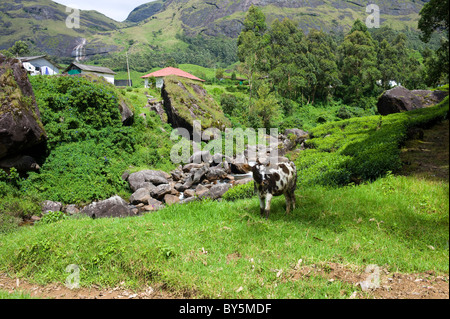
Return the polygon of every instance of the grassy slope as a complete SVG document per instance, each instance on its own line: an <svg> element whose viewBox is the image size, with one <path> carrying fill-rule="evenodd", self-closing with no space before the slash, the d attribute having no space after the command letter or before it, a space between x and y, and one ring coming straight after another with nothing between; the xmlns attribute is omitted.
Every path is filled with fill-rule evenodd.
<svg viewBox="0 0 450 319"><path fill-rule="evenodd" d="M98 32L94 24L85 29L84 25L94 21L102 28L108 25L115 27L121 27L123 24L113 20L96 11L81 11L80 23L83 30L67 28L64 19L70 13L66 13L66 6L54 2L49 0L35 0L31 1L23 1L24 7L37 6L47 6L57 10L58 14L62 20L41 19L41 20L16 17L12 18L8 15L24 15L23 9L15 10L9 10L8 14L0 13L3 23L11 22L13 24L7 29L15 31L8 35L2 35L0 44L12 42L26 39L35 34L34 27L38 26L41 31L37 31L38 34L46 34L52 37L59 35L65 35L75 37L89 37ZM2 1L3 5L15 4L15 1L10 0Z"/></svg>
<svg viewBox="0 0 450 319"><path fill-rule="evenodd" d="M364 267L371 263L387 267L390 271L411 272L424 272L431 269L439 273L448 273L448 184L405 177L388 176L371 184L338 189L304 188L297 190L297 208L291 216L284 215L284 198L276 198L273 202L272 214L268 221L260 219L257 198L228 202L208 202L169 207L157 213L134 218L93 220L86 218L27 228L3 237L0 246L0 270L32 279L38 283L63 282L67 276L64 270L70 264L80 265L81 286L96 284L112 286L124 280L129 287L139 287L152 282L165 282L170 288L194 293L198 296L232 298L347 298L355 288L338 281L331 283L319 276L290 281L289 275L300 258L304 265L332 262ZM235 292L242 285L243 291ZM283 274L276 276L281 268Z"/></svg>
<svg viewBox="0 0 450 319"><path fill-rule="evenodd" d="M94 284L112 287L123 281L130 287L138 289L151 283L165 283L170 289L192 293L198 297L243 298L348 298L355 288L339 280L331 282L319 275L294 280L291 275L299 259L307 266L331 262L363 268L370 264L376 264L389 270L408 273L431 271L448 274L449 182L389 175L372 183L336 188L302 185L297 191L297 208L291 216L286 216L284 198L274 198L269 221L259 218L259 203L256 197L232 202L198 202L186 205L169 207L157 213L131 218L94 220L87 218L65 220L51 224L32 227L23 227L16 232L0 237L0 271L41 283L64 282L68 274L64 271L68 264L80 265L81 286L88 287ZM317 128L316 133L331 127L325 125ZM410 117L418 112L402 115Z"/></svg>

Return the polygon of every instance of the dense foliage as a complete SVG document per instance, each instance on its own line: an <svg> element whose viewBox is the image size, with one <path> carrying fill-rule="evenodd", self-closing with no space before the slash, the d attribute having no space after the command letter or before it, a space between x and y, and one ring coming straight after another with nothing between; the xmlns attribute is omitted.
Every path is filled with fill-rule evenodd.
<svg viewBox="0 0 450 319"><path fill-rule="evenodd" d="M171 168L170 155L171 142L168 134L159 129L162 125L158 116L149 116L146 121L137 115L132 126L123 126L119 109L120 101L132 106L118 89L95 77L56 77L34 76L31 80L48 138L46 154L39 160L41 168L39 172L30 172L27 178L21 177L13 169L10 174L3 173L0 177L0 193L2 197L0 204L1 218L9 220L3 225L12 224L16 218L39 214L40 208L38 203L47 200L60 201L64 204L80 204L107 198L115 194L127 196L130 191L127 183L122 180L121 176L125 170L142 167Z"/></svg>

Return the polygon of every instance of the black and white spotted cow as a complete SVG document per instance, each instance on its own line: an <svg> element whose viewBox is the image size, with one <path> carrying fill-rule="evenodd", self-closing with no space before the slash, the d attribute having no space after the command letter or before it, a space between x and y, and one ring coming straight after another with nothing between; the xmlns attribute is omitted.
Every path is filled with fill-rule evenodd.
<svg viewBox="0 0 450 319"><path fill-rule="evenodd" d="M266 219L268 219L270 211L270 204L273 196L279 196L283 194L285 195L286 203L286 213L288 214L295 209L295 197L294 192L296 188L297 176L297 172L295 164L291 161L283 162L276 164L262 164L258 162L252 167L252 171L255 188L260 200L260 208L261 216L265 215Z"/></svg>

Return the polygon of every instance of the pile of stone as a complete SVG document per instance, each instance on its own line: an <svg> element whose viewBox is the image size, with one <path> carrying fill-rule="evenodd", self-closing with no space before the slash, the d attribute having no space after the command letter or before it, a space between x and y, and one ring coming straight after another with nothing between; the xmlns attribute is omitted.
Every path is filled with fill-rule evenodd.
<svg viewBox="0 0 450 319"><path fill-rule="evenodd" d="M245 184L253 181L251 172L252 162L248 157L252 152L263 156L257 159L261 161L269 159L272 149L266 147L266 153L257 153L265 146L261 145L248 145L243 153L233 158L220 154L211 155L208 151L200 151L193 154L187 164L181 165L169 173L157 170L142 170L134 173L126 172L122 175L122 179L128 182L130 188L133 192L128 202L117 195L105 200L92 203L82 208L71 205L64 206L60 203L47 201L43 203L43 213L50 211L62 211L68 214L82 213L93 218L108 217L122 217L139 215L145 213L157 211L167 206L186 203L207 198L220 201L222 197L232 186ZM293 149L299 143L303 143L308 136L306 132L296 129L286 131L278 137L278 143L272 146L278 148L278 155L283 155L288 151ZM289 161L285 157L279 156L277 161Z"/></svg>

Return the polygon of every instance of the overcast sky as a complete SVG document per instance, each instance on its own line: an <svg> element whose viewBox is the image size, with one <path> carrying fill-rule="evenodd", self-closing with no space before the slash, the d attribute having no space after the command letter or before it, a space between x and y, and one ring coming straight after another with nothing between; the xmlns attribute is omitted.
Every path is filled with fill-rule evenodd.
<svg viewBox="0 0 450 319"><path fill-rule="evenodd" d="M88 0L58 0L54 2L56 2L70 7L79 9L84 10L96 10L113 19L117 21L122 21L126 19L131 11L138 6L142 4L154 1L155 0Z"/></svg>

